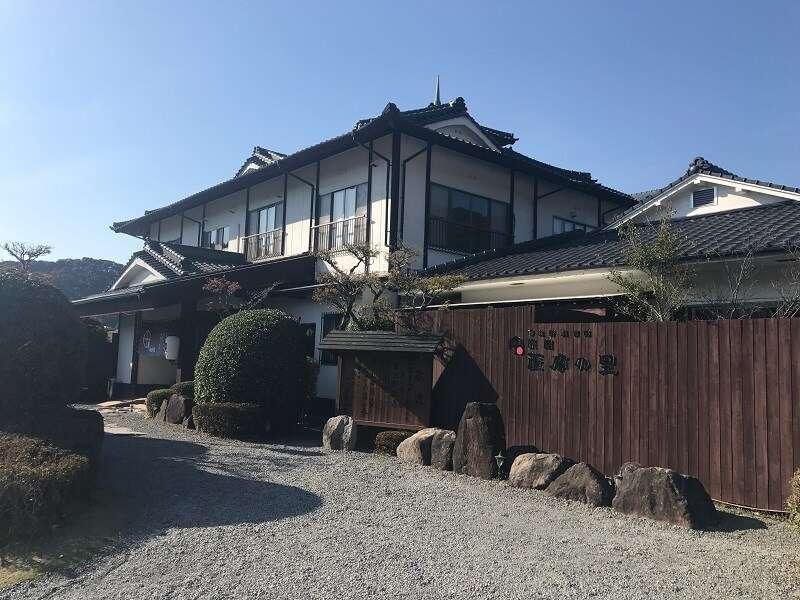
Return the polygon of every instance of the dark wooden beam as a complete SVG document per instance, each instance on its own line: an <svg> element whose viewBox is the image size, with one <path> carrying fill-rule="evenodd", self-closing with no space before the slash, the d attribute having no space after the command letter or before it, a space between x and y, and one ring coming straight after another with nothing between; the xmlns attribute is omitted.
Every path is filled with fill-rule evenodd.
<svg viewBox="0 0 800 600"><path fill-rule="evenodd" d="M139 353L138 349L139 341L139 337L142 325L141 312L137 311L134 316L133 339L132 359L130 376L131 384L138 384L139 359Z"/></svg>
<svg viewBox="0 0 800 600"><path fill-rule="evenodd" d="M432 144L429 142L426 147L426 163L425 186L425 201L424 224L423 253L423 269L428 267L429 228L430 214L430 198L431 194L430 189L431 167L432 159Z"/></svg>
<svg viewBox="0 0 800 600"><path fill-rule="evenodd" d="M538 177L534 176L533 185L533 240L538 239L538 202L539 198L538 193Z"/></svg>
<svg viewBox="0 0 800 600"><path fill-rule="evenodd" d="M515 234L514 228L515 222L515 216L514 212L515 204L515 174L514 170L510 170L510 191L509 212L508 217L509 237L510 245L514 244Z"/></svg>
<svg viewBox="0 0 800 600"><path fill-rule="evenodd" d="M288 191L288 171L284 172L283 193L282 235L281 244L282 246L281 251L281 255L286 255L286 240L287 238L286 227Z"/></svg>
<svg viewBox="0 0 800 600"><path fill-rule="evenodd" d="M397 248L398 242L399 206L400 175L401 155L401 133L396 129L392 134L391 175L391 194L389 220L389 250L393 251Z"/></svg>
<svg viewBox="0 0 800 600"><path fill-rule="evenodd" d="M365 242L367 247L371 247L372 212L372 196L373 174L373 169L372 165L373 159L373 141L370 139L368 146L368 166L366 219ZM370 260L367 260L365 267L365 271L368 273L370 269Z"/></svg>
<svg viewBox="0 0 800 600"><path fill-rule="evenodd" d="M310 253L315 250L314 243L314 238L316 230L312 228L315 224L315 207L319 199L320 175L321 161L316 161L315 185L310 210L309 246L308 251Z"/></svg>

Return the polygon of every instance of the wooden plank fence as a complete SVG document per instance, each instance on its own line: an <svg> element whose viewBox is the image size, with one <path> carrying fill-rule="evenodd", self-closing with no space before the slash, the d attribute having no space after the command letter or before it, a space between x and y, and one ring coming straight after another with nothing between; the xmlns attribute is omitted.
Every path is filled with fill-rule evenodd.
<svg viewBox="0 0 800 600"><path fill-rule="evenodd" d="M508 445L528 444L592 464L611 475L626 461L669 467L699 477L713 498L740 505L773 510L784 510L790 476L800 465L800 319L769 319L667 323L536 323L533 306L463 309L440 312L433 319L452 342L450 360L433 391L432 424L455 429L467 401L497 401L504 417ZM515 335L524 341L527 356L515 356L508 343Z"/></svg>

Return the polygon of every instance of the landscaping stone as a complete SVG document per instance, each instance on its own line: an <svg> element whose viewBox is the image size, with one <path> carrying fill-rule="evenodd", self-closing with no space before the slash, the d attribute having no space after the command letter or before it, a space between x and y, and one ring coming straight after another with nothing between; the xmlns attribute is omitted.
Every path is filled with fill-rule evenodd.
<svg viewBox="0 0 800 600"><path fill-rule="evenodd" d="M634 471L644 467L640 463L634 462L626 462L621 465L615 476L615 481L618 481L628 474Z"/></svg>
<svg viewBox="0 0 800 600"><path fill-rule="evenodd" d="M415 433L400 443L397 448L397 456L401 461L424 465L431 465L431 443L436 433L441 430L434 428L426 428Z"/></svg>
<svg viewBox="0 0 800 600"><path fill-rule="evenodd" d="M453 470L453 450L456 438L456 434L454 431L438 429L431 442L431 466L441 470Z"/></svg>
<svg viewBox="0 0 800 600"><path fill-rule="evenodd" d="M513 446L507 449L504 454L504 460L499 470L499 478L502 479L507 480L509 476L511 468L515 459L522 454L533 453L540 453L539 449L532 445L519 445L517 446Z"/></svg>
<svg viewBox="0 0 800 600"><path fill-rule="evenodd" d="M678 473L670 469L658 467L645 467L636 469L628 468L617 481L617 491L612 503L613 508L621 512L672 523L677 525L694 529L709 529L716 525L718 517L714 504L699 479Z"/></svg>
<svg viewBox="0 0 800 600"><path fill-rule="evenodd" d="M583 502L592 506L610 506L614 495L614 487L605 476L587 463L581 462L570 467L553 481L546 489L547 493L560 498Z"/></svg>
<svg viewBox="0 0 800 600"><path fill-rule="evenodd" d="M487 479L496 477L498 473L498 468L495 456L505 451L505 438L503 421L498 405L491 403L468 403L461 418L453 450L453 470L457 473Z"/></svg>
<svg viewBox="0 0 800 600"><path fill-rule="evenodd" d="M328 419L322 433L322 445L325 450L334 451L338 450L345 451L354 450L357 439L357 428L351 416L341 415Z"/></svg>
<svg viewBox="0 0 800 600"><path fill-rule="evenodd" d="M574 461L557 454L528 453L518 456L512 465L508 480L509 484L514 487L537 489L541 490L545 489L558 477L574 464Z"/></svg>
<svg viewBox="0 0 800 600"><path fill-rule="evenodd" d="M171 424L183 424L186 419L192 416L193 400L180 394L174 394L162 402L161 406L156 416L156 419Z"/></svg>

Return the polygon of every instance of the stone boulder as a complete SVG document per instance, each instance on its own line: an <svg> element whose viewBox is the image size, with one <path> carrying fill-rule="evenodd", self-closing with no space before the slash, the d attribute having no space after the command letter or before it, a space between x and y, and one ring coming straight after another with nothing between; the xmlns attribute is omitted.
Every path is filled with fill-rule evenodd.
<svg viewBox="0 0 800 600"><path fill-rule="evenodd" d="M503 420L498 405L491 403L468 403L461 418L453 449L453 471L460 474L464 474L485 479L490 479L496 477L498 473L498 465L495 457L505 451L505 437Z"/></svg>
<svg viewBox="0 0 800 600"><path fill-rule="evenodd" d="M453 469L453 450L457 434L453 431L440 429L435 433L431 443L431 460L430 464L435 468L448 471Z"/></svg>
<svg viewBox="0 0 800 600"><path fill-rule="evenodd" d="M667 522L694 529L711 529L717 524L718 516L712 500L699 480L676 472L670 469L658 467L643 467L641 468L628 468L617 480L617 489L612 504L613 508L621 512Z"/></svg>
<svg viewBox="0 0 800 600"><path fill-rule="evenodd" d="M333 451L340 450L345 451L354 449L357 441L357 428L351 416L341 415L328 419L324 428L322 436L322 444L324 449Z"/></svg>
<svg viewBox="0 0 800 600"><path fill-rule="evenodd" d="M172 395L163 401L155 418L161 421L172 424L183 424L186 419L191 417L192 413L193 401L189 398L177 393Z"/></svg>
<svg viewBox="0 0 800 600"><path fill-rule="evenodd" d="M517 446L513 446L507 449L504 454L504 459L499 470L499 478L504 480L508 479L512 465L518 456L529 453L540 453L539 449L532 445L519 445Z"/></svg>
<svg viewBox="0 0 800 600"><path fill-rule="evenodd" d="M558 477L574 464L573 461L557 454L539 454L530 453L519 455L513 462L507 483L514 487L528 488L541 490L545 489Z"/></svg>
<svg viewBox="0 0 800 600"><path fill-rule="evenodd" d="M605 476L590 465L582 462L570 467L553 481L546 489L547 493L560 498L583 502L592 506L610 506L614 495L614 489L612 484Z"/></svg>
<svg viewBox="0 0 800 600"><path fill-rule="evenodd" d="M435 428L425 428L415 433L401 442L398 446L396 452L397 456L401 461L424 465L431 465L431 447L434 436L439 430Z"/></svg>

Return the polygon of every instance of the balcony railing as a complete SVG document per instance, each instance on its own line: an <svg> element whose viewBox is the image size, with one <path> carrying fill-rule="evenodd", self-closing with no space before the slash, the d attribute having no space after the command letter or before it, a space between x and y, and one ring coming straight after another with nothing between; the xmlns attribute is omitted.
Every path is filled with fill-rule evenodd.
<svg viewBox="0 0 800 600"><path fill-rule="evenodd" d="M510 236L506 232L476 228L435 217L429 217L429 246L449 250L471 254L495 248L504 247L510 243Z"/></svg>
<svg viewBox="0 0 800 600"><path fill-rule="evenodd" d="M283 237L283 229L275 229L273 230L248 236L244 238L244 243L245 255L248 261L258 261L282 255Z"/></svg>
<svg viewBox="0 0 800 600"><path fill-rule="evenodd" d="M362 244L366 242L366 216L357 216L351 218L324 224L313 226L312 229L314 237L315 248L317 251L342 249L347 245L358 244Z"/></svg>

